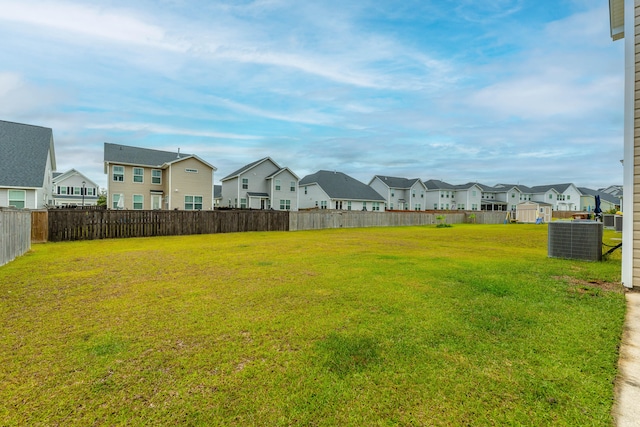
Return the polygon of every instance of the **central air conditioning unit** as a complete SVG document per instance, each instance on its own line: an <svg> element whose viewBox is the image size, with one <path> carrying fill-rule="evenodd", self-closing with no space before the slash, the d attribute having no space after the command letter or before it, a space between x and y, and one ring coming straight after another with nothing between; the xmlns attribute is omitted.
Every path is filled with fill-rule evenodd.
<svg viewBox="0 0 640 427"><path fill-rule="evenodd" d="M552 222L548 224L548 256L552 258L556 258L577 259L589 261L601 261L602 257L603 223L594 221L582 221L578 220L569 222Z"/></svg>

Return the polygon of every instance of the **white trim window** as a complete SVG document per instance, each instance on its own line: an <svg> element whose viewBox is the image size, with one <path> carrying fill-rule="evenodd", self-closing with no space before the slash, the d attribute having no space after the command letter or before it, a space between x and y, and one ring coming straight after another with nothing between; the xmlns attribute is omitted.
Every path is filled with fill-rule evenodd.
<svg viewBox="0 0 640 427"><path fill-rule="evenodd" d="M280 200L280 210L290 210L291 208L291 200Z"/></svg>
<svg viewBox="0 0 640 427"><path fill-rule="evenodd" d="M123 182L124 180L124 166L120 166L114 165L112 168L112 180L116 182Z"/></svg>
<svg viewBox="0 0 640 427"><path fill-rule="evenodd" d="M19 209L24 209L26 205L26 190L8 190L8 199L9 205Z"/></svg>
<svg viewBox="0 0 640 427"><path fill-rule="evenodd" d="M133 170L133 182L136 183L143 183L144 181L144 169L142 168L138 168L134 167Z"/></svg>
<svg viewBox="0 0 640 427"><path fill-rule="evenodd" d="M120 194L116 193L112 195L112 209L118 209L118 203L120 198Z"/></svg>
<svg viewBox="0 0 640 427"><path fill-rule="evenodd" d="M248 189L249 187L249 179L247 178L242 178L242 189Z"/></svg>
<svg viewBox="0 0 640 427"><path fill-rule="evenodd" d="M290 184L290 190L291 192L295 192L296 190L296 185L295 181L291 181Z"/></svg>
<svg viewBox="0 0 640 427"><path fill-rule="evenodd" d="M203 202L203 197L201 196L189 195L185 195L185 200L184 209L187 210L202 210Z"/></svg>
<svg viewBox="0 0 640 427"><path fill-rule="evenodd" d="M161 185L162 183L162 171L157 169L152 169L151 174L151 183L154 184Z"/></svg>
<svg viewBox="0 0 640 427"><path fill-rule="evenodd" d="M281 190L281 181L278 179L276 179L275 182L275 190L277 191Z"/></svg>
<svg viewBox="0 0 640 427"><path fill-rule="evenodd" d="M144 195L134 194L133 197L133 209L136 210L142 210L144 206Z"/></svg>

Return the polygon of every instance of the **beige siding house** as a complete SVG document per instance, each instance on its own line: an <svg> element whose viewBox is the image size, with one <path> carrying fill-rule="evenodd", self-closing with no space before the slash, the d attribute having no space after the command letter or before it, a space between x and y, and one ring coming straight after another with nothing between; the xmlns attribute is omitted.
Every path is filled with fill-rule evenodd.
<svg viewBox="0 0 640 427"><path fill-rule="evenodd" d="M104 172L108 175L107 184L108 209L159 210L210 210L214 208L213 193L213 186L215 167L195 155L170 152L133 147L116 144L104 143Z"/></svg>
<svg viewBox="0 0 640 427"><path fill-rule="evenodd" d="M636 216L636 212L640 213L640 186L633 185L640 180L640 157L636 153L640 154L640 96L636 88L640 80L637 64L639 59L640 41L637 35L640 22L640 0L609 0L611 38L615 40L624 39L625 64L624 111L624 138L623 185L624 189L623 204L623 214L622 281L625 287L633 288L635 283L640 283L640 253L634 249L640 247L640 216Z"/></svg>

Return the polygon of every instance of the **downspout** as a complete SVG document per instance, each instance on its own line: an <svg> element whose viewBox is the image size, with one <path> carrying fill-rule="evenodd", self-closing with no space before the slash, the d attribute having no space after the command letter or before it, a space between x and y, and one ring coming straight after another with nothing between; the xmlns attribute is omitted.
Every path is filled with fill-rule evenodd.
<svg viewBox="0 0 640 427"><path fill-rule="evenodd" d="M634 246L634 173L634 142L635 88L635 1L625 0L624 5L625 80L624 95L624 139L623 184L623 233L622 238L623 242L622 251L622 284L628 288L633 288Z"/></svg>

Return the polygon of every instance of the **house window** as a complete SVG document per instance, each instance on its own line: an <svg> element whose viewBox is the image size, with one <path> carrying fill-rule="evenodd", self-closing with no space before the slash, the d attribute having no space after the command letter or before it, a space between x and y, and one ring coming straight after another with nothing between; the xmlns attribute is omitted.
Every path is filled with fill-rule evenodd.
<svg viewBox="0 0 640 427"><path fill-rule="evenodd" d="M424 191L421 191L421 198L424 198Z"/></svg>
<svg viewBox="0 0 640 427"><path fill-rule="evenodd" d="M133 168L133 182L138 183L143 183L143 176L144 172L143 168Z"/></svg>
<svg viewBox="0 0 640 427"><path fill-rule="evenodd" d="M367 202L363 202L363 211L366 211L367 209Z"/></svg>
<svg viewBox="0 0 640 427"><path fill-rule="evenodd" d="M156 184L160 185L162 182L162 171L157 169L152 169L151 173L152 175L152 184Z"/></svg>
<svg viewBox="0 0 640 427"><path fill-rule="evenodd" d="M472 190L472 197L476 197L477 193L476 190Z"/></svg>
<svg viewBox="0 0 640 427"><path fill-rule="evenodd" d="M246 209L247 207L247 199L245 198L241 198L240 201L240 208L242 209Z"/></svg>
<svg viewBox="0 0 640 427"><path fill-rule="evenodd" d="M281 181L279 180L275 180L275 190L280 190L281 188Z"/></svg>
<svg viewBox="0 0 640 427"><path fill-rule="evenodd" d="M202 196L198 196L189 195L185 196L185 200L184 209L187 210L202 210L202 200L203 200Z"/></svg>
<svg viewBox="0 0 640 427"><path fill-rule="evenodd" d="M552 194L549 194L549 198L551 201L552 197Z"/></svg>
<svg viewBox="0 0 640 427"><path fill-rule="evenodd" d="M58 194L66 195L67 193L67 187L62 187L58 186Z"/></svg>
<svg viewBox="0 0 640 427"><path fill-rule="evenodd" d="M395 194L393 190L391 192L391 197L395 197Z"/></svg>
<svg viewBox="0 0 640 427"><path fill-rule="evenodd" d="M307 187L306 186L302 188L304 188L304 193L306 196L307 192Z"/></svg>
<svg viewBox="0 0 640 427"><path fill-rule="evenodd" d="M321 201L320 204L320 209L327 209L327 201Z"/></svg>
<svg viewBox="0 0 640 427"><path fill-rule="evenodd" d="M81 195L81 187L73 187L73 194L76 195Z"/></svg>
<svg viewBox="0 0 640 427"><path fill-rule="evenodd" d="M419 211L421 210L421 204L417 203L416 203L414 207L414 210Z"/></svg>
<svg viewBox="0 0 640 427"><path fill-rule="evenodd" d="M138 195L134 194L133 197L133 209L136 210L142 210L143 208L143 195Z"/></svg>
<svg viewBox="0 0 640 427"><path fill-rule="evenodd" d="M119 182L123 182L124 180L124 166L113 166L113 181Z"/></svg>
<svg viewBox="0 0 640 427"><path fill-rule="evenodd" d="M375 211L379 211L380 209L380 202L372 202L372 210Z"/></svg>
<svg viewBox="0 0 640 427"><path fill-rule="evenodd" d="M438 209L438 204L436 203L434 203L434 209L438 210L436 209Z"/></svg>
<svg viewBox="0 0 640 427"><path fill-rule="evenodd" d="M26 202L26 190L10 190L8 195L9 199L9 206L13 206L16 208L22 209L25 208Z"/></svg>
<svg viewBox="0 0 640 427"><path fill-rule="evenodd" d="M389 209L392 210L394 209L393 204L394 203L390 203Z"/></svg>
<svg viewBox="0 0 640 427"><path fill-rule="evenodd" d="M350 210L352 209L352 204L351 204L352 202L351 201L347 201L347 210L351 211Z"/></svg>
<svg viewBox="0 0 640 427"><path fill-rule="evenodd" d="M120 194L113 194L112 197L112 209L116 209L120 208L118 206L120 198Z"/></svg>
<svg viewBox="0 0 640 427"><path fill-rule="evenodd" d="M570 195L568 195L566 196L567 200L570 200Z"/></svg>
<svg viewBox="0 0 640 427"><path fill-rule="evenodd" d="M280 210L290 210L291 208L291 201L289 200L280 200Z"/></svg>
<svg viewBox="0 0 640 427"><path fill-rule="evenodd" d="M415 198L416 197L416 193L415 190L412 190L412 197Z"/></svg>
<svg viewBox="0 0 640 427"><path fill-rule="evenodd" d="M290 190L291 192L295 192L295 183L296 182L292 181L290 183Z"/></svg>
<svg viewBox="0 0 640 427"><path fill-rule="evenodd" d="M248 189L248 182L249 182L248 178L242 178L242 189Z"/></svg>

